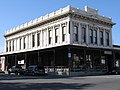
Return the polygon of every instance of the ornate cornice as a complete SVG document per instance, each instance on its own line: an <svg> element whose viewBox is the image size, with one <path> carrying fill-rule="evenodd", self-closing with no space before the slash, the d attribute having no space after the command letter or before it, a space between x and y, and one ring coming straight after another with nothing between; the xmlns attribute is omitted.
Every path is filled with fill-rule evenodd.
<svg viewBox="0 0 120 90"><path fill-rule="evenodd" d="M82 15L73 13L72 18L76 18L74 19L79 20L79 19L82 20L96 23L97 25L97 23L100 24L105 25L111 27L116 24L110 21L107 21L95 18L89 16L83 15L85 16Z"/></svg>
<svg viewBox="0 0 120 90"><path fill-rule="evenodd" d="M44 15L46 16L42 16L39 18L34 19L36 20L31 20L31 21L16 27L9 30L5 33L4 37L5 37L16 34L23 31L35 28L39 26L53 22L66 17L80 19L87 21L92 21L90 22L98 23L103 25L107 25L107 26L111 27L116 24L112 22L112 19L107 17L98 15L98 10L93 9L88 7L85 8L85 12L84 10L77 9L79 8L74 8L69 5L67 7L63 8L61 8L58 10L49 14Z"/></svg>

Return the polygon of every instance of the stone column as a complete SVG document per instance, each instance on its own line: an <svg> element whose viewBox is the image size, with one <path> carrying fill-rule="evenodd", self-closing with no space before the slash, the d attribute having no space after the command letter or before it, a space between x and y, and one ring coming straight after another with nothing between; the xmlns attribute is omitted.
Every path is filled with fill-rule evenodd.
<svg viewBox="0 0 120 90"><path fill-rule="evenodd" d="M30 35L30 48L32 48L32 41L33 43L32 38L32 32Z"/></svg>
<svg viewBox="0 0 120 90"><path fill-rule="evenodd" d="M49 31L47 27L47 29L46 36L47 34L46 39L47 47L49 44L49 40L48 35L49 37Z"/></svg>
<svg viewBox="0 0 120 90"><path fill-rule="evenodd" d="M16 45L17 47L16 42L16 38L14 41L14 51L16 51Z"/></svg>
<svg viewBox="0 0 120 90"><path fill-rule="evenodd" d="M40 32L40 47L42 47L42 29Z"/></svg>
<svg viewBox="0 0 120 90"><path fill-rule="evenodd" d="M110 43L110 47L112 47L113 43L112 45L112 30L110 30L110 34L109 39Z"/></svg>
<svg viewBox="0 0 120 90"><path fill-rule="evenodd" d="M13 51L13 40L11 40L11 51Z"/></svg>
<svg viewBox="0 0 120 90"><path fill-rule="evenodd" d="M28 44L29 46L28 40L29 42L28 38L28 34L26 37L25 43L26 41L26 47L25 45L26 49L28 49Z"/></svg>
<svg viewBox="0 0 120 90"><path fill-rule="evenodd" d="M6 39L4 49L6 53L7 51L8 43Z"/></svg>
<svg viewBox="0 0 120 90"><path fill-rule="evenodd" d="M30 50L31 46L31 35L29 33L28 38L28 47Z"/></svg>
<svg viewBox="0 0 120 90"><path fill-rule="evenodd" d="M46 48L47 44L47 29L45 29L44 34L44 45Z"/></svg>
<svg viewBox="0 0 120 90"><path fill-rule="evenodd" d="M35 47L37 47L37 32L35 32Z"/></svg>
<svg viewBox="0 0 120 90"><path fill-rule="evenodd" d="M21 37L21 50L23 50L23 45L24 47L23 39L25 38ZM19 44L19 43L18 42L18 44ZM19 50L19 49L18 48L18 50Z"/></svg>
<svg viewBox="0 0 120 90"><path fill-rule="evenodd" d="M79 24L78 33L78 41L80 45L82 40L81 37L82 35L81 24Z"/></svg>
<svg viewBox="0 0 120 90"><path fill-rule="evenodd" d="M70 22L70 43L73 43L73 24L71 19Z"/></svg>
<svg viewBox="0 0 120 90"><path fill-rule="evenodd" d="M60 25L60 44L62 44L62 25Z"/></svg>
<svg viewBox="0 0 120 90"><path fill-rule="evenodd" d="M68 21L66 25L66 31L67 29L66 36L66 40L67 38L66 42L69 43L70 41L70 35L69 31L70 27L69 24L70 26L70 21Z"/></svg>
<svg viewBox="0 0 120 90"><path fill-rule="evenodd" d="M52 45L55 45L55 28L53 26L52 31Z"/></svg>
<svg viewBox="0 0 120 90"><path fill-rule="evenodd" d="M89 29L87 24L86 26L86 45L90 44L89 43Z"/></svg>
<svg viewBox="0 0 120 90"><path fill-rule="evenodd" d="M98 28L97 31L97 45L100 46L100 28Z"/></svg>
<svg viewBox="0 0 120 90"><path fill-rule="evenodd" d="M103 34L103 46L106 47L106 33L104 29Z"/></svg>
<svg viewBox="0 0 120 90"><path fill-rule="evenodd" d="M17 38L16 41L16 50L20 50L20 38Z"/></svg>

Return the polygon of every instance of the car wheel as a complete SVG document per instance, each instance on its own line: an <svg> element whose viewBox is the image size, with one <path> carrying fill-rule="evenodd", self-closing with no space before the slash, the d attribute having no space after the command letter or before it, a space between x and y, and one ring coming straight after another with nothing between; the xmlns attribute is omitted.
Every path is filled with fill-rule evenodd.
<svg viewBox="0 0 120 90"><path fill-rule="evenodd" d="M118 73L119 72L116 72L116 76Z"/></svg>
<svg viewBox="0 0 120 90"><path fill-rule="evenodd" d="M15 75L18 75L18 72L15 72Z"/></svg>
<svg viewBox="0 0 120 90"><path fill-rule="evenodd" d="M10 75L10 71L8 71L9 76Z"/></svg>
<svg viewBox="0 0 120 90"><path fill-rule="evenodd" d="M35 74L36 73L32 72L32 76L35 76Z"/></svg>

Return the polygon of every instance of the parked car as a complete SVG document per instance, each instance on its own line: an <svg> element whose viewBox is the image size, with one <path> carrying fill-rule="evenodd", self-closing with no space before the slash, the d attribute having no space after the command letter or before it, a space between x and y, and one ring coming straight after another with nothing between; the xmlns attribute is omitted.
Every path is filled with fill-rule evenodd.
<svg viewBox="0 0 120 90"><path fill-rule="evenodd" d="M45 75L45 70L43 66L34 65L30 65L25 71L25 75Z"/></svg>
<svg viewBox="0 0 120 90"><path fill-rule="evenodd" d="M113 67L112 70L107 74L112 74L112 75L116 74L120 74L120 67Z"/></svg>
<svg viewBox="0 0 120 90"><path fill-rule="evenodd" d="M8 74L15 73L16 75L21 74L19 75L23 74L23 70L22 67L18 66L12 66L12 67L8 69Z"/></svg>

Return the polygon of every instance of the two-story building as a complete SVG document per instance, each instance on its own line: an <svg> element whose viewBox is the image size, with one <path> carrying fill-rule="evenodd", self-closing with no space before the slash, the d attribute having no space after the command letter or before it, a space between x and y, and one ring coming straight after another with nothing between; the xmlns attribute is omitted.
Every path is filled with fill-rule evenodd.
<svg viewBox="0 0 120 90"><path fill-rule="evenodd" d="M68 75L73 73L77 73L85 74L87 71L87 74L92 73L105 73L110 70L114 65L111 63L114 62L113 56L112 31L112 27L115 23L112 22L112 19L104 16L99 15L98 10L93 9L86 6L84 11L80 9L69 6L62 8L56 11L36 19L11 29L6 32L4 36L5 38L5 52L1 54L2 68L3 71L8 69L9 68L14 65L19 65L25 68L31 65L35 64L44 66L46 70L47 73L63 74Z"/></svg>

